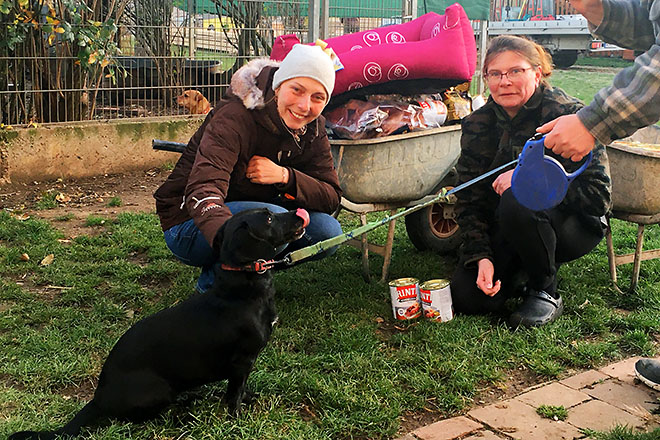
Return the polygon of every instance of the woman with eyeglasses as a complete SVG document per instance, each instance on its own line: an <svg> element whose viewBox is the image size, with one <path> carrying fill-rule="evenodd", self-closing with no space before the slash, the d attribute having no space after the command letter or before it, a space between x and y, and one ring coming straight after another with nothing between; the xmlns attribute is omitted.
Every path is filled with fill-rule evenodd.
<svg viewBox="0 0 660 440"><path fill-rule="evenodd" d="M537 212L525 208L516 201L510 188L513 168L471 186L457 193L456 213L463 239L459 264L452 278L451 286L454 308L459 313L508 315L508 323L513 327L538 327L555 320L563 312L563 303L557 284L557 272L560 264L576 259L590 252L604 236L603 217L611 206L611 185L607 155L604 146L598 144L589 167L570 184L566 198L555 208ZM526 141L534 135L537 127L561 115L572 114L582 107L582 103L548 84L547 79L552 73L551 57L541 46L523 37L501 35L490 42L482 71L491 94L487 103L462 121L462 152L457 167L460 184L467 181L518 157ZM569 173L576 170L583 162L572 162L545 150L546 154L558 160ZM515 297L523 297L512 309L506 301Z"/></svg>

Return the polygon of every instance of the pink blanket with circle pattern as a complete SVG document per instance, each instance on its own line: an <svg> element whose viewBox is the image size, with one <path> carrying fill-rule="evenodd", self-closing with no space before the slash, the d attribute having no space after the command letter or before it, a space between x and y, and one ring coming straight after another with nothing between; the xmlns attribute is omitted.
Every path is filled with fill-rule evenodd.
<svg viewBox="0 0 660 440"><path fill-rule="evenodd" d="M438 79L453 79L463 81L471 80L476 68L476 45L473 29L465 12L460 4L456 3L446 8L444 16L432 12L425 14L409 22L341 36L325 40L338 56L345 69L337 71L333 96L351 90L374 84L397 80L429 78ZM286 35L276 38L271 55L272 59L281 60L299 40L295 35Z"/></svg>

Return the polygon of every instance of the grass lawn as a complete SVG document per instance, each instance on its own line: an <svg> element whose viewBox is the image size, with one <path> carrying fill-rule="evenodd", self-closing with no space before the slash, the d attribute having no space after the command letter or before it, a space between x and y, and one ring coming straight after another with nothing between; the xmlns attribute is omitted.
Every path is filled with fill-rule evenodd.
<svg viewBox="0 0 660 440"><path fill-rule="evenodd" d="M561 267L559 289L565 300L565 313L559 320L541 329L512 331L498 318L459 316L445 324L422 321L402 325L393 321L387 285L362 282L358 250L345 246L325 261L307 263L275 275L280 321L247 384L259 397L237 420L229 419L221 402L225 383L205 386L145 425L114 422L87 432L86 438L101 440L138 439L393 439L415 420L438 420L506 392L518 378L537 383L634 355L653 355L660 322L660 260L643 261L638 291L634 294L619 294L610 282L604 241L588 256ZM174 260L164 243L155 214L120 214L117 219L88 218L99 234L65 240L56 229L58 222L70 220L66 216L50 223L34 218L23 220L2 210L0 222L0 439L19 429L45 429L59 427L90 399L102 364L112 345L133 322L190 296L198 271ZM401 220L397 226L390 278L413 276L421 280L450 277L457 259L414 250ZM617 252L633 252L637 228L614 220L614 239ZM660 247L660 227L648 227L644 242L647 249ZM346 231L359 225L358 218L345 214L339 218ZM591 71L581 80L565 80L576 89L595 78ZM631 266L619 267L620 283L629 283ZM384 243L387 228L378 228L369 238ZM381 257L370 258L373 274L380 270ZM606 440L641 438L610 433Z"/></svg>
<svg viewBox="0 0 660 440"><path fill-rule="evenodd" d="M615 74L614 72L601 72L574 70L564 70L556 69L548 80L553 86L562 88L566 93L579 99L587 105L590 103L596 93L602 88L611 84Z"/></svg>

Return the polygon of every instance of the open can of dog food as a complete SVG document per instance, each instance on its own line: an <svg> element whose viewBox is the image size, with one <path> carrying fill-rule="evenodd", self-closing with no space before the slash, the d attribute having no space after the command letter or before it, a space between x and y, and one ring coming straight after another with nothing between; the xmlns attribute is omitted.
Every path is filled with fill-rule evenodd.
<svg viewBox="0 0 660 440"><path fill-rule="evenodd" d="M389 282L391 301L394 318L398 320L410 320L421 316L421 304L420 300L418 280L414 278L399 278Z"/></svg>
<svg viewBox="0 0 660 440"><path fill-rule="evenodd" d="M435 279L423 282L419 287L424 316L433 321L446 322L454 318L453 307L449 280L443 279Z"/></svg>

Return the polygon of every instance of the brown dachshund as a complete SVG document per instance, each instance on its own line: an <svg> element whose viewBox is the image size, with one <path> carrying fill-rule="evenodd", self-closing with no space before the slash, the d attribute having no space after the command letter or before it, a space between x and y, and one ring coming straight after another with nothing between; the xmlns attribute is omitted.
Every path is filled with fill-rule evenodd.
<svg viewBox="0 0 660 440"><path fill-rule="evenodd" d="M191 114L206 114L211 110L211 106L208 100L199 91L190 89L192 90L185 90L182 94L177 97L177 104L186 108L190 111Z"/></svg>

